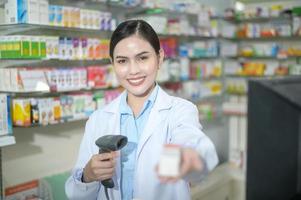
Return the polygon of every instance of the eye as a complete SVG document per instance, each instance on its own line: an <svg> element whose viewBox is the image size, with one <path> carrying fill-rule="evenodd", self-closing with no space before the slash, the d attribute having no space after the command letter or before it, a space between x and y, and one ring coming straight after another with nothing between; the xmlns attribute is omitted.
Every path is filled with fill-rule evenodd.
<svg viewBox="0 0 301 200"><path fill-rule="evenodd" d="M140 56L139 59L143 61L143 60L147 60L148 58L148 56Z"/></svg>
<svg viewBox="0 0 301 200"><path fill-rule="evenodd" d="M126 63L126 59L118 59L117 62L119 64L125 64Z"/></svg>

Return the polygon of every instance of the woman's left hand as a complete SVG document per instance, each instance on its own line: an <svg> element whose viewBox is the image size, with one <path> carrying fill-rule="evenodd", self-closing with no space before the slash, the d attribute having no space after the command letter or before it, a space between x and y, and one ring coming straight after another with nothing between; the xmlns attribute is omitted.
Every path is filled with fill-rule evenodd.
<svg viewBox="0 0 301 200"><path fill-rule="evenodd" d="M204 164L200 157L200 155L194 149L190 148L182 148L181 151L181 163L179 176L175 177L171 177L161 176L158 174L158 170L156 170L160 181L162 182L160 183L173 183L177 181L185 176L189 173L194 171L198 171L200 172L203 170L204 166Z"/></svg>

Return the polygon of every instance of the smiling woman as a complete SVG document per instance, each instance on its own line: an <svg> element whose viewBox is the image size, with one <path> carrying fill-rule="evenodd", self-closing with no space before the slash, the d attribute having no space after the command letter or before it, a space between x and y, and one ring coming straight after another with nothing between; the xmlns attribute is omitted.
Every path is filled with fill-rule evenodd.
<svg viewBox="0 0 301 200"><path fill-rule="evenodd" d="M215 149L211 141L202 131L202 127L199 122L197 107L188 101L180 98L170 96L161 89L155 81L157 73L163 61L164 53L160 46L158 36L149 24L141 20L129 20L120 24L112 35L110 46L110 54L112 63L119 82L126 89L121 95L107 106L93 113L86 124L86 130L81 145L78 160L71 176L66 183L66 194L71 199L117 199L130 200L134 198L146 200L159 199L183 200L190 199L189 188L189 182L202 180L206 174L216 166L218 161ZM175 145L181 149L181 161L178 175L172 177L160 176L156 170L163 150L166 144ZM99 154L95 142L99 137L112 134L123 135L128 138L128 143L120 152L116 152ZM114 188L107 190L100 182L111 178L116 183Z"/></svg>
<svg viewBox="0 0 301 200"><path fill-rule="evenodd" d="M154 88L155 86L155 79L159 68L162 63L164 54L162 50L159 50L159 54L157 54L149 42L148 42L137 35L134 35L120 41L116 46L113 53L114 57L113 65L118 79L120 83L128 92L128 105L136 107L138 104L137 112L134 111L134 114L137 115L143 103Z"/></svg>

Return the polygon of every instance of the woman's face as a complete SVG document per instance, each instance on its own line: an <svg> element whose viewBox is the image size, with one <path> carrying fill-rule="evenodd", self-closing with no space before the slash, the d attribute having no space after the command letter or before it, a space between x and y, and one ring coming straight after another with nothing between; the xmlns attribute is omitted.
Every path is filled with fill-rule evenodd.
<svg viewBox="0 0 301 200"><path fill-rule="evenodd" d="M164 54L161 49L159 55L157 55L154 49L147 40L142 39L140 36L134 35L127 38L121 40L115 47L113 54L113 63L116 75L120 84L127 90L129 94L138 97L143 97L148 95L154 85L158 69L162 63Z"/></svg>

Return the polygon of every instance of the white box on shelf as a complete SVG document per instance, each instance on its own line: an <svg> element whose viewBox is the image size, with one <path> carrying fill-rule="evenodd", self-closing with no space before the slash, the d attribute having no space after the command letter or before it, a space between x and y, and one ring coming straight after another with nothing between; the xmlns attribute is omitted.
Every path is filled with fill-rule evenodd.
<svg viewBox="0 0 301 200"><path fill-rule="evenodd" d="M23 87L22 88L22 83L20 79L19 72L20 69L21 71L21 68L11 68L6 70L10 70L10 84L11 86L10 91L16 92L21 91L22 91Z"/></svg>
<svg viewBox="0 0 301 200"><path fill-rule="evenodd" d="M88 26L88 11L85 9L80 9L80 28L86 29Z"/></svg>
<svg viewBox="0 0 301 200"><path fill-rule="evenodd" d="M59 37L59 59L64 60L67 58L67 41L65 37Z"/></svg>
<svg viewBox="0 0 301 200"><path fill-rule="evenodd" d="M3 91L4 89L3 84L4 86L4 80L2 79L5 79L1 77L5 77L4 76L3 72L4 74L3 70L5 69L1 68L0 69L0 78L1 76L0 83L0 91Z"/></svg>
<svg viewBox="0 0 301 200"><path fill-rule="evenodd" d="M39 7L39 1L37 0L27 0L28 17L27 22L27 23L36 24L40 24L40 20Z"/></svg>
<svg viewBox="0 0 301 200"><path fill-rule="evenodd" d="M49 5L48 0L41 0L37 1L39 2L39 18L40 24L48 25L49 23Z"/></svg>
<svg viewBox="0 0 301 200"><path fill-rule="evenodd" d="M190 60L187 58L180 58L180 65L181 65L180 69L181 73L180 71L180 77L182 80L186 80L189 79L190 66L189 63L190 65Z"/></svg>
<svg viewBox="0 0 301 200"><path fill-rule="evenodd" d="M10 70L8 69L4 69L3 74L4 74L3 79L4 79L3 84L4 82L3 87L5 91L10 91L11 87L10 82L11 77L10 79Z"/></svg>
<svg viewBox="0 0 301 200"><path fill-rule="evenodd" d="M38 0L9 0L5 5L5 23L9 24L20 23L38 23L39 21L39 14Z"/></svg>
<svg viewBox="0 0 301 200"><path fill-rule="evenodd" d="M5 9L4 8L0 8L0 24L4 24L5 22ZM1 58L1 57L0 56L0 58Z"/></svg>
<svg viewBox="0 0 301 200"><path fill-rule="evenodd" d="M5 10L5 24L13 24L18 23L18 17L17 4L17 0L9 0L11 1L7 1L7 4L6 2L4 8ZM21 13L21 8L20 11Z"/></svg>
<svg viewBox="0 0 301 200"><path fill-rule="evenodd" d="M58 59L59 57L59 38L55 36L44 36L46 41L46 58L49 59Z"/></svg>
<svg viewBox="0 0 301 200"><path fill-rule="evenodd" d="M20 77L22 81L24 89L24 91L30 92L37 91L44 91L49 92L50 90L50 88L46 79L44 72L41 70L28 70L24 69L26 70L21 70L19 71Z"/></svg>
<svg viewBox="0 0 301 200"><path fill-rule="evenodd" d="M5 135L12 134L12 125L10 115L10 98L8 95L4 94L0 94L0 135Z"/></svg>
<svg viewBox="0 0 301 200"><path fill-rule="evenodd" d="M65 59L70 60L72 60L74 56L73 41L74 40L70 37L67 37L65 41L66 41L66 55Z"/></svg>

